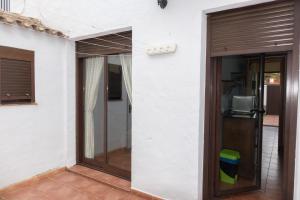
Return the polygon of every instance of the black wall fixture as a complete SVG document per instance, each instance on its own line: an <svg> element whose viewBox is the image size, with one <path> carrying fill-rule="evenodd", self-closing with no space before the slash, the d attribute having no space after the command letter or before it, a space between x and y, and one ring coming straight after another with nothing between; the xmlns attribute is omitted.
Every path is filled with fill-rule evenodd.
<svg viewBox="0 0 300 200"><path fill-rule="evenodd" d="M158 5L163 9L167 6L168 2L167 0L158 0Z"/></svg>

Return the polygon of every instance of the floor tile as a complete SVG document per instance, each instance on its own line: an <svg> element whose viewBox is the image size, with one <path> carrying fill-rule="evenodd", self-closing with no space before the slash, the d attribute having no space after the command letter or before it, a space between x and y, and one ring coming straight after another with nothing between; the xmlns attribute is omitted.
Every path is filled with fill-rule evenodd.
<svg viewBox="0 0 300 200"><path fill-rule="evenodd" d="M27 187L25 188L17 189L17 190L2 194L2 198L6 200L39 200L43 199L48 200L48 199L50 200L45 194L31 187Z"/></svg>
<svg viewBox="0 0 300 200"><path fill-rule="evenodd" d="M100 197L104 197L106 194L106 193L110 192L111 188L110 187L103 184L95 184L88 187L84 188L83 187L83 191L87 192L96 196L100 198Z"/></svg>
<svg viewBox="0 0 300 200"><path fill-rule="evenodd" d="M35 184L31 184L27 186L15 187L11 190L3 191L0 195L0 200L4 199L5 200L144 200L144 198L137 196L130 192L113 187L103 183L94 181L89 178L67 171L59 173L37 181ZM119 179L115 177L116 184L122 184L127 187L128 182ZM80 169L83 171L85 169Z"/></svg>
<svg viewBox="0 0 300 200"><path fill-rule="evenodd" d="M54 191L58 189L58 188L62 186L62 184L56 182L48 178L47 179L41 180L39 184L36 184L35 189L42 192Z"/></svg>
<svg viewBox="0 0 300 200"><path fill-rule="evenodd" d="M125 193L115 189L111 189L104 197L103 200L128 200L129 193L128 195L128 193Z"/></svg>
<svg viewBox="0 0 300 200"><path fill-rule="evenodd" d="M265 115L264 117L263 124L266 126L279 126L279 116L277 115Z"/></svg>

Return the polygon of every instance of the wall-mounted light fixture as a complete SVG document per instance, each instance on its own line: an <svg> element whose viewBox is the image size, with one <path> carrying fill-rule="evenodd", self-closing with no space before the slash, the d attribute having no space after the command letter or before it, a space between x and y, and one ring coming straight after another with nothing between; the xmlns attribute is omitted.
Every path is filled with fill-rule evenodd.
<svg viewBox="0 0 300 200"><path fill-rule="evenodd" d="M158 0L158 5L163 9L167 6L168 2L167 0Z"/></svg>

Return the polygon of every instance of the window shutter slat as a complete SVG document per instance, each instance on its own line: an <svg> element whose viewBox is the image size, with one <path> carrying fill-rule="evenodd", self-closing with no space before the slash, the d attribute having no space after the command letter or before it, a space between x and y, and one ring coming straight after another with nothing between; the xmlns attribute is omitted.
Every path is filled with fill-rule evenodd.
<svg viewBox="0 0 300 200"><path fill-rule="evenodd" d="M238 54L249 53L257 53L262 51L267 52L288 50L292 49L294 42L294 28L295 24L294 13L295 12L294 5L294 1L283 1L279 2L274 2L266 4L216 13L210 15L209 21L211 32L210 38L211 44L211 52L212 56L218 56Z"/></svg>
<svg viewBox="0 0 300 200"><path fill-rule="evenodd" d="M122 32L122 33L106 35L88 39L77 41L76 50L79 54L77 55L80 57L89 57L99 55L119 54L124 53L130 53L132 50L132 41L130 38L132 37L132 33L131 31ZM93 45L90 44L95 44Z"/></svg>
<svg viewBox="0 0 300 200"><path fill-rule="evenodd" d="M27 61L8 59L1 59L1 100L7 100L5 101L14 100L30 100L32 97L32 77L31 79L32 74L31 69L32 71L31 62Z"/></svg>

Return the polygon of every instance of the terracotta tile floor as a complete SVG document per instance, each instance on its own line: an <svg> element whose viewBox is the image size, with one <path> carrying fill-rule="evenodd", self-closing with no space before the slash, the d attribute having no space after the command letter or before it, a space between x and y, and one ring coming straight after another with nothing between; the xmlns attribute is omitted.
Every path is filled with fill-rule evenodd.
<svg viewBox="0 0 300 200"><path fill-rule="evenodd" d="M279 125L279 116L277 115L265 115L264 117L263 124L266 126L274 126L278 127Z"/></svg>
<svg viewBox="0 0 300 200"><path fill-rule="evenodd" d="M282 165L281 158L278 154L278 127L264 126L263 135L263 141L262 164L262 180L261 178L262 187L260 191L231 196L223 199L230 200L283 200L281 197L281 171Z"/></svg>
<svg viewBox="0 0 300 200"><path fill-rule="evenodd" d="M2 191L0 194L0 199L9 200L141 200L145 199L135 195L128 192L111 187L107 185L68 171L64 171L57 174L48 176L47 178L44 178L33 183L25 186L16 187L11 190Z"/></svg>
<svg viewBox="0 0 300 200"><path fill-rule="evenodd" d="M144 198L135 195L129 192L91 179L68 171L64 171L57 174L49 176L29 185L13 188L15 189L0 192L0 199L7 200L143 200ZM263 152L262 175L262 188L260 191L244 194L237 195L225 198L227 200L283 200L280 198L281 194L280 190L281 182L281 161L277 151L278 127L269 127L265 126L263 134ZM128 188L130 183L117 178L113 179L108 175L99 175L99 172L94 174L95 170L91 170L93 177L102 176L97 178L100 178L106 177L106 179ZM83 171L87 169L82 167L77 166L76 170Z"/></svg>

